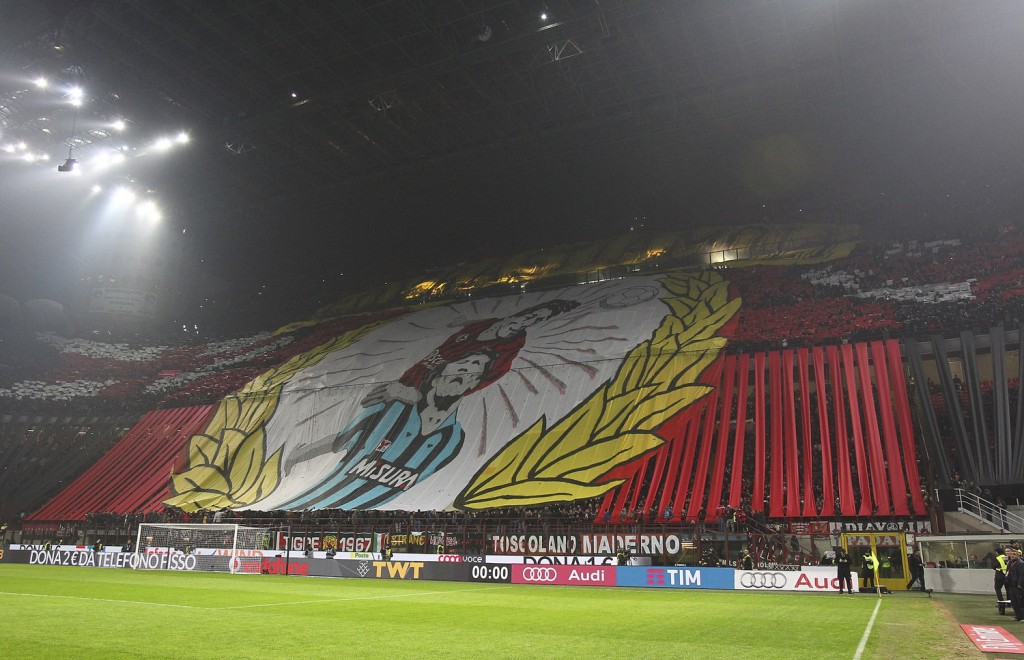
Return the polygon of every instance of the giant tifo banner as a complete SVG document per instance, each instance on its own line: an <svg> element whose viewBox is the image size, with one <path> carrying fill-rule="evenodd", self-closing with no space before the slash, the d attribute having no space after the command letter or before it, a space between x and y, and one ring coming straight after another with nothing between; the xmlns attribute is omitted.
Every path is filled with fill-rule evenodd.
<svg viewBox="0 0 1024 660"><path fill-rule="evenodd" d="M695 274L670 273L427 308L346 332L252 381L241 392L223 401L205 431L190 438L186 468L172 477L172 496L165 503L188 511L229 507L242 510L373 509L412 510L477 509L583 499L605 494L623 482L615 473L665 444L657 429L713 390L699 379L716 360L740 303L715 271ZM610 542L596 542L593 554L602 554Z"/></svg>

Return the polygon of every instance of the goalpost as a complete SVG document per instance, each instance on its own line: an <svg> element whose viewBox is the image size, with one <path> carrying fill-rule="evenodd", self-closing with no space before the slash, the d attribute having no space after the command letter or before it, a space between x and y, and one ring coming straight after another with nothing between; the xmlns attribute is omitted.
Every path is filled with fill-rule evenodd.
<svg viewBox="0 0 1024 660"><path fill-rule="evenodd" d="M135 553L138 559L132 562L134 567L141 569L153 569L192 570L212 572L259 573L265 550L270 550L270 529L247 527L235 524L197 524L141 523L138 530Z"/></svg>

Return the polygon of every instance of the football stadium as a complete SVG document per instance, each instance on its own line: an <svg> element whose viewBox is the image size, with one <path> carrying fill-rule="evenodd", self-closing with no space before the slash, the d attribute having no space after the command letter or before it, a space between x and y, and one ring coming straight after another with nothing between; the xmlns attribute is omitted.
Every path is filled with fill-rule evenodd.
<svg viewBox="0 0 1024 660"><path fill-rule="evenodd" d="M4 657L473 658L1003 658L1024 653L1024 359L1024 77L1024 4L1013 0L409 0L291 1L0 0L0 599L0 652Z"/></svg>

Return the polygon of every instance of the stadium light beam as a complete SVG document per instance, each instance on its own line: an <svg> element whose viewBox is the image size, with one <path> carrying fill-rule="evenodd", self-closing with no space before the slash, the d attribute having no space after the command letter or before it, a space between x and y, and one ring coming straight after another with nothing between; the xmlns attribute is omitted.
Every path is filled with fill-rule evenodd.
<svg viewBox="0 0 1024 660"><path fill-rule="evenodd" d="M116 189L113 194L113 201L118 204L131 204L136 198L135 193L126 187L122 186Z"/></svg>

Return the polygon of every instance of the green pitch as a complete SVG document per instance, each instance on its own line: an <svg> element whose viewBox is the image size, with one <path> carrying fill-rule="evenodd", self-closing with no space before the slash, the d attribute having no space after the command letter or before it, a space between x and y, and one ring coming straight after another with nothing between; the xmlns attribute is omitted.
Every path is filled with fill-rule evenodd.
<svg viewBox="0 0 1024 660"><path fill-rule="evenodd" d="M775 594L658 589L582 588L181 573L0 564L0 657L7 658L374 658L741 658L854 658L879 599L873 595ZM860 657L890 660L982 658L958 628L956 617L969 617L961 622L1001 625L1020 635L1011 617L999 617L988 597L928 597L918 593L885 596Z"/></svg>

